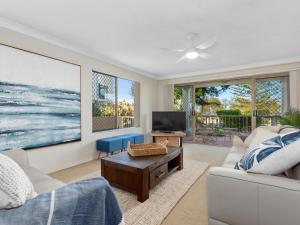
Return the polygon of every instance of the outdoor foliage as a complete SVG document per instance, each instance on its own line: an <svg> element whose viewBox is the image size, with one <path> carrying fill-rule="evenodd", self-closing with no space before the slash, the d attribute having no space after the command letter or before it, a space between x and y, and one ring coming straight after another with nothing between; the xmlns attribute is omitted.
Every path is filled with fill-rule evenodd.
<svg viewBox="0 0 300 225"><path fill-rule="evenodd" d="M229 102L229 107L235 109L239 109L242 115L250 115L251 113L251 103L250 99L239 97L234 97L234 99Z"/></svg>
<svg viewBox="0 0 300 225"><path fill-rule="evenodd" d="M182 111L183 109L182 100L183 96L183 92L181 87L176 87L175 85L174 90L174 106L175 110Z"/></svg>
<svg viewBox="0 0 300 225"><path fill-rule="evenodd" d="M221 110L217 111L217 115L241 115L241 111L238 109L230 109L228 110Z"/></svg>
<svg viewBox="0 0 300 225"><path fill-rule="evenodd" d="M230 109L228 110L221 110L217 112L218 117L219 116L222 127L227 128L237 128L238 130L242 130L251 126L251 116L241 116L241 111L238 109Z"/></svg>
<svg viewBox="0 0 300 225"><path fill-rule="evenodd" d="M277 115L281 114L282 110L282 98L280 90L282 85L280 80L274 80L261 80L258 82L256 82L256 107L258 111L259 115L263 116L266 115ZM251 106L250 102L251 92L251 84L239 84L237 85L233 85L231 89L231 93L235 96L231 104L232 108L240 108L243 114L251 114Z"/></svg>
<svg viewBox="0 0 300 225"><path fill-rule="evenodd" d="M115 114L115 106L113 102L109 101L104 102L96 101L94 101L92 106L93 108L93 117L108 116L114 116Z"/></svg>
<svg viewBox="0 0 300 225"><path fill-rule="evenodd" d="M195 93L195 98L196 104L201 106L201 111L204 112L204 106L207 105L211 105L216 104L216 101L210 101L211 99L215 99L222 93L223 93L228 90L230 86L228 85L221 85L219 86L214 86L206 87L196 88Z"/></svg>
<svg viewBox="0 0 300 225"><path fill-rule="evenodd" d="M283 125L290 125L295 127L300 128L300 111L296 109L291 109L280 118L280 123Z"/></svg>
<svg viewBox="0 0 300 225"><path fill-rule="evenodd" d="M129 102L127 102L124 100L118 102L118 115L121 116L134 116L134 104Z"/></svg>
<svg viewBox="0 0 300 225"><path fill-rule="evenodd" d="M108 116L115 116L115 106L113 102L108 101L104 102L97 101L93 103L93 117ZM134 104L129 102L127 102L124 100L118 102L118 115L121 116L134 116Z"/></svg>
<svg viewBox="0 0 300 225"><path fill-rule="evenodd" d="M211 98L207 98L206 103L208 104L202 105L202 106L201 110L203 114L207 114L212 115L210 114L215 114L215 112L223 109L224 107L221 101L216 97L209 97Z"/></svg>

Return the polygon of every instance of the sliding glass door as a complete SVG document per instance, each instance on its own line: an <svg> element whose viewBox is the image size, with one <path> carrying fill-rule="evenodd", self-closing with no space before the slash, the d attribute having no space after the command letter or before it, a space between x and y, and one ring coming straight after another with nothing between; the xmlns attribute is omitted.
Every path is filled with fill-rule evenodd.
<svg viewBox="0 0 300 225"><path fill-rule="evenodd" d="M278 76L276 77L243 79L209 83L201 83L190 85L176 85L174 88L174 109L180 111L185 111L187 115L187 137L185 140L193 141L205 144L227 145L231 145L233 135L246 136L255 128L262 125L267 126L275 125L279 124L279 117L289 109L289 76Z"/></svg>
<svg viewBox="0 0 300 225"><path fill-rule="evenodd" d="M272 78L256 79L255 84L255 94L253 104L253 116L255 119L255 127L262 126L262 125L266 126L270 126L280 124L279 120L280 116L284 114L288 110L289 106L289 90L288 77L278 77L276 78Z"/></svg>
<svg viewBox="0 0 300 225"><path fill-rule="evenodd" d="M194 116L195 118L194 111L194 106L195 102L194 97L194 87L193 85L189 85L187 86L175 86L174 89L174 110L177 111L182 111L186 112L186 136L183 140L189 141L193 140L195 135L194 132L195 131L194 126Z"/></svg>

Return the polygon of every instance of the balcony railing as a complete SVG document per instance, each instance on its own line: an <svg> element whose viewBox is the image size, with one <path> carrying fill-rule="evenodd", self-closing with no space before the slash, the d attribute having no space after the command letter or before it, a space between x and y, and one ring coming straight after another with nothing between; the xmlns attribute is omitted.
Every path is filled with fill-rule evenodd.
<svg viewBox="0 0 300 225"><path fill-rule="evenodd" d="M251 133L252 125L251 127L252 120L251 116L237 115L219 115L221 116L215 115L198 115L196 118L196 138L199 142L203 143L207 143L225 145L231 145L231 138L233 135L246 136ZM279 120L280 116L275 115L273 116L260 116L256 117L256 122L257 126L265 125L266 126L276 125L279 124Z"/></svg>
<svg viewBox="0 0 300 225"><path fill-rule="evenodd" d="M229 128L235 129L237 131L242 131L247 132L251 131L251 116L247 116L233 115L235 116L229 115L224 115L220 116L216 115L202 115L197 117L197 129L210 128L216 129Z"/></svg>
<svg viewBox="0 0 300 225"><path fill-rule="evenodd" d="M238 131L243 131L250 132L251 130L251 120L252 120L251 116L237 115L200 115L202 116L197 116L197 128L205 127L218 128L234 128ZM278 125L280 116L276 115L272 115L274 116L257 116L256 119L257 126L265 125L266 126L271 126Z"/></svg>
<svg viewBox="0 0 300 225"><path fill-rule="evenodd" d="M118 128L118 129L125 128L134 127L134 117L132 116L118 116L116 119L116 116L100 116L96 117L93 117L93 131L98 131L115 129Z"/></svg>
<svg viewBox="0 0 300 225"><path fill-rule="evenodd" d="M132 116L118 116L118 128L126 128L133 127L134 125L134 117Z"/></svg>

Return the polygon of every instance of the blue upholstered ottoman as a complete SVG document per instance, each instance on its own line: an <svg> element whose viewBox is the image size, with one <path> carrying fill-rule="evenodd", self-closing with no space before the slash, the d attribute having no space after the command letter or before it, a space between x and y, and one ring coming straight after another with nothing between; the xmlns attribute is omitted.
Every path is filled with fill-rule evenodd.
<svg viewBox="0 0 300 225"><path fill-rule="evenodd" d="M142 134L131 133L129 134L122 135L124 139L122 140L127 139L126 143L126 147L127 147L128 139L129 139L131 144L143 144L144 142L144 135Z"/></svg>
<svg viewBox="0 0 300 225"><path fill-rule="evenodd" d="M122 146L123 148L127 148L128 144L128 142L129 140L131 144L134 144L134 137L129 135L122 135L122 144L123 142Z"/></svg>
<svg viewBox="0 0 300 225"><path fill-rule="evenodd" d="M142 134L136 134L134 138L134 144L143 144L144 142L144 135Z"/></svg>
<svg viewBox="0 0 300 225"><path fill-rule="evenodd" d="M143 134L129 133L131 134L126 134L113 137L106 138L100 139L96 141L96 147L99 152L99 154L98 159L100 156L100 152L112 153L115 151L122 150L126 148L127 148L128 142L129 140L131 144L140 144L144 143L144 136Z"/></svg>
<svg viewBox="0 0 300 225"><path fill-rule="evenodd" d="M118 137L113 137L101 139L97 140L96 143L97 150L100 151L104 152L109 153L122 149L123 147L122 137L120 136L116 136Z"/></svg>

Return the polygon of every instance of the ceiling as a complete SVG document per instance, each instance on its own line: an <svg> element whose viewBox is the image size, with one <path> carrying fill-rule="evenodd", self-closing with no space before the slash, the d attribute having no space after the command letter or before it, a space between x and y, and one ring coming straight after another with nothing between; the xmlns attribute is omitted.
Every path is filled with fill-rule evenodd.
<svg viewBox="0 0 300 225"><path fill-rule="evenodd" d="M136 71L162 79L190 74L201 74L211 71L220 71L250 65L260 65L278 62L288 62L300 59L300 0L294 0L142 0L91 0L87 1L61 0L8 0L0 0L0 16L5 19L24 26L79 49L83 49L93 55L119 65L123 65ZM199 43L212 35L217 35L217 45L211 50L212 58L208 59L199 59L175 63L180 56L179 54L161 50L161 48L183 48L187 46L185 35L190 32L198 32L201 36Z"/></svg>

